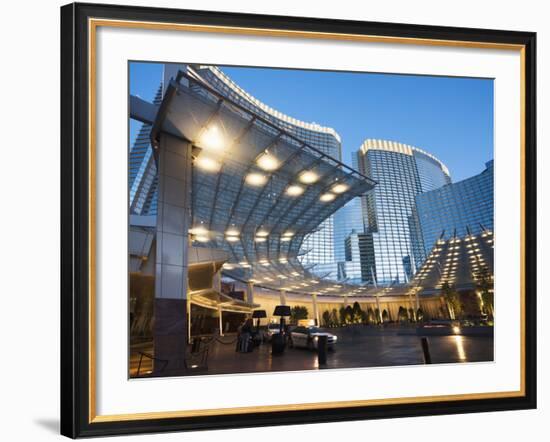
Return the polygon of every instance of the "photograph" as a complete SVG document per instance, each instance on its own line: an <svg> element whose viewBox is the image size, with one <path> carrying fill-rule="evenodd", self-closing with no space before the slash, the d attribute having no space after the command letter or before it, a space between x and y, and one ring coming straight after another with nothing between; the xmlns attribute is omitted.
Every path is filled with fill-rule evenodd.
<svg viewBox="0 0 550 442"><path fill-rule="evenodd" d="M454 26L443 21L413 24L359 17L339 19L334 11L325 17L277 15L222 11L72 3L61 8L61 238L60 433L76 437L290 425L533 409L536 405L537 372L536 85L536 32L500 25L495 28Z"/></svg>
<svg viewBox="0 0 550 442"><path fill-rule="evenodd" d="M128 60L128 294L128 318L118 318L128 324L128 378L139 378L330 370L438 364L477 364L494 362L494 326L498 319L494 286L494 100L494 79L486 78L205 64Z"/></svg>

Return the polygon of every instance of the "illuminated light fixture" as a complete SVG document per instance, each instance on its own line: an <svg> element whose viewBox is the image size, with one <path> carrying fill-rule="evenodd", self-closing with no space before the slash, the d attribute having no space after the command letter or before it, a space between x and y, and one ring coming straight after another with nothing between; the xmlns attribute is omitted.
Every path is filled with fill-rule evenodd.
<svg viewBox="0 0 550 442"><path fill-rule="evenodd" d="M202 242L207 242L209 241L209 237L205 235L196 235L194 238L195 241Z"/></svg>
<svg viewBox="0 0 550 442"><path fill-rule="evenodd" d="M280 167L280 163L276 157L270 154L266 151L267 152L263 154L257 159L256 164L262 169L268 171L273 171Z"/></svg>
<svg viewBox="0 0 550 442"><path fill-rule="evenodd" d="M225 269L230 270L234 269L234 266L233 265L228 263L224 263L222 267Z"/></svg>
<svg viewBox="0 0 550 442"><path fill-rule="evenodd" d="M285 258L280 258L279 261L279 263L288 263L288 260Z"/></svg>
<svg viewBox="0 0 550 442"><path fill-rule="evenodd" d="M304 171L299 175L299 179L302 183L307 184L312 184L318 181L319 177L318 174L312 171Z"/></svg>
<svg viewBox="0 0 550 442"><path fill-rule="evenodd" d="M294 276L298 276L301 275L297 272L292 272L291 274Z"/></svg>
<svg viewBox="0 0 550 442"><path fill-rule="evenodd" d="M246 176L245 180L247 184L254 186L260 186L265 185L267 181L267 177L265 175L258 173L250 173Z"/></svg>
<svg viewBox="0 0 550 442"><path fill-rule="evenodd" d="M195 160L195 165L199 168L207 172L219 172L221 168L221 163L210 157L203 155L199 155Z"/></svg>
<svg viewBox="0 0 550 442"><path fill-rule="evenodd" d="M346 192L349 188L349 187L347 184L343 183L338 183L333 186L332 189L333 192L339 194Z"/></svg>
<svg viewBox="0 0 550 442"><path fill-rule="evenodd" d="M303 194L305 189L302 186L298 185L289 185L286 190L286 194L290 196L298 196L302 194Z"/></svg>
<svg viewBox="0 0 550 442"><path fill-rule="evenodd" d="M310 280L311 284L318 284L318 281L314 280Z"/></svg>
<svg viewBox="0 0 550 442"><path fill-rule="evenodd" d="M205 130L201 138L201 142L200 143L202 148L218 151L222 150L223 146L223 138L221 133L219 129L215 124Z"/></svg>
<svg viewBox="0 0 550 442"><path fill-rule="evenodd" d="M256 236L261 237L267 237L269 234L268 230L262 229L256 232Z"/></svg>
<svg viewBox="0 0 550 442"><path fill-rule="evenodd" d="M232 228L227 229L225 233L226 235L231 236L239 236L240 234L240 233L236 228L230 227Z"/></svg>
<svg viewBox="0 0 550 442"><path fill-rule="evenodd" d="M282 238L281 236L281 241L284 242L288 242L292 240L292 237L287 237L283 236Z"/></svg>
<svg viewBox="0 0 550 442"><path fill-rule="evenodd" d="M204 226L200 225L189 229L189 233L193 234L194 235L200 235L204 236L208 235L209 232L208 231Z"/></svg>
<svg viewBox="0 0 550 442"><path fill-rule="evenodd" d="M260 281L256 279L249 279L248 282L252 283L256 283Z"/></svg>
<svg viewBox="0 0 550 442"><path fill-rule="evenodd" d="M264 237L255 237L255 242L260 243L266 242L266 238Z"/></svg>
<svg viewBox="0 0 550 442"><path fill-rule="evenodd" d="M293 231L287 230L289 231L285 231L283 234L284 237L290 237L294 236L295 233Z"/></svg>
<svg viewBox="0 0 550 442"><path fill-rule="evenodd" d="M329 192L322 194L319 199L323 202L329 202L335 199L335 195Z"/></svg>
<svg viewBox="0 0 550 442"><path fill-rule="evenodd" d="M268 266L270 265L269 261L265 260L260 260L259 263L264 266Z"/></svg>
<svg viewBox="0 0 550 442"><path fill-rule="evenodd" d="M282 279L286 279L288 278L284 275L280 274L276 276L279 278Z"/></svg>
<svg viewBox="0 0 550 442"><path fill-rule="evenodd" d="M231 242L235 242L239 241L239 237L237 236L226 236L226 241Z"/></svg>

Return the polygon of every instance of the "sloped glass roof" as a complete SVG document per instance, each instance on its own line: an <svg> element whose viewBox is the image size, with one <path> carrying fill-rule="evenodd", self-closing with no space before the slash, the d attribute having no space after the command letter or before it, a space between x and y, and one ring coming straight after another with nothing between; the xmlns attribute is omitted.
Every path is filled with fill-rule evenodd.
<svg viewBox="0 0 550 442"><path fill-rule="evenodd" d="M298 255L305 236L315 231L322 222L353 198L364 194L374 187L375 182L279 128L268 121L221 95L199 79L181 71L176 82L172 81L168 86L153 129L152 138L161 130L189 141L193 144L191 239L197 245L225 250L230 257L223 270L224 274L241 281L250 281L269 289L312 294L349 294L358 287L326 281L312 275L299 262Z"/></svg>

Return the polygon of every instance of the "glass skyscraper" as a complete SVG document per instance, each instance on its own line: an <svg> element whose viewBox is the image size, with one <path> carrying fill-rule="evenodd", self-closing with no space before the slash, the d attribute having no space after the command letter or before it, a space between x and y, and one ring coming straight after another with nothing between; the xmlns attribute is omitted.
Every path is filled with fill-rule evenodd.
<svg viewBox="0 0 550 442"><path fill-rule="evenodd" d="M129 198L130 214L135 215L157 215L157 204L158 180L156 166L150 141L150 134L152 127L150 124L142 124L133 145L131 146L129 156ZM153 104L159 105L162 99L162 83L154 98Z"/></svg>
<svg viewBox="0 0 550 442"><path fill-rule="evenodd" d="M444 240L454 236L463 237L469 234L479 234L486 230L492 231L494 227L494 199L493 195L494 187L493 160L486 163L486 169L479 174L461 181L443 186L435 190L421 194L416 196L416 210L426 256L428 255L436 241L442 236Z"/></svg>
<svg viewBox="0 0 550 442"><path fill-rule="evenodd" d="M377 182L376 188L362 199L362 207L365 226L364 248L371 270L368 282L381 284L404 283L411 279L417 268L421 265L423 246L419 241L423 240L414 217L415 199L417 195L440 187L451 182L449 171L444 164L432 155L418 148L393 141L367 139L356 153L359 171Z"/></svg>

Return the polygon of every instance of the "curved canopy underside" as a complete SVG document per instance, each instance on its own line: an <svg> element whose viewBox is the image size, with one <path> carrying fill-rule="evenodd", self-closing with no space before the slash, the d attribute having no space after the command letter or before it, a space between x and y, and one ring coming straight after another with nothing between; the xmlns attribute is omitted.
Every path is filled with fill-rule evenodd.
<svg viewBox="0 0 550 442"><path fill-rule="evenodd" d="M193 144L191 238L196 245L226 250L230 257L224 268L224 274L242 281L249 281L270 289L313 294L356 294L361 288L315 278L300 263L298 259L303 239L318 228L320 224L351 199L364 194L374 187L376 183L337 160L316 149L266 120L216 92L201 80L180 71L177 81L172 81L167 89L154 126L152 138L161 130L189 141Z"/></svg>

